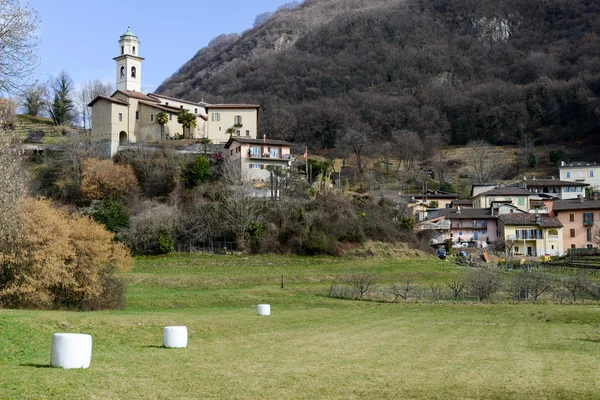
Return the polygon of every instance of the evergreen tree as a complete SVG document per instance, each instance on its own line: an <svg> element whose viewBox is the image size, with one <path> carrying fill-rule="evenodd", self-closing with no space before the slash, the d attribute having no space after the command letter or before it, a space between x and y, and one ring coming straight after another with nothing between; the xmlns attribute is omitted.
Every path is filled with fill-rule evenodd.
<svg viewBox="0 0 600 400"><path fill-rule="evenodd" d="M73 82L70 76L66 72L62 71L51 83L53 98L52 102L48 104L48 110L56 126L72 122L74 115L74 104L71 98L71 94L73 87Z"/></svg>

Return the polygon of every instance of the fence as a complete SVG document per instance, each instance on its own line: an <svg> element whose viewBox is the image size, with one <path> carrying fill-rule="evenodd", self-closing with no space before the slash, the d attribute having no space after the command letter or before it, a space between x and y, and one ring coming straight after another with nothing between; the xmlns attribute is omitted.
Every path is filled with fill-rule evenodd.
<svg viewBox="0 0 600 400"><path fill-rule="evenodd" d="M203 253L209 253L211 254L218 253L222 254L232 252L236 252L238 248L236 241L213 241L211 242L202 243L186 244L179 244L176 246L178 252Z"/></svg>

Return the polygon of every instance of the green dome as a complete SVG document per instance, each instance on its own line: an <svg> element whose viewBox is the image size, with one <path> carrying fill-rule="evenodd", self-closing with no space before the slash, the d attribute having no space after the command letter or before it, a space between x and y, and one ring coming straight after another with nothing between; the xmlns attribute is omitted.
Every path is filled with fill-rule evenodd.
<svg viewBox="0 0 600 400"><path fill-rule="evenodd" d="M137 37L131 30L129 26L128 27L127 31L120 37L130 36L134 37L138 38Z"/></svg>

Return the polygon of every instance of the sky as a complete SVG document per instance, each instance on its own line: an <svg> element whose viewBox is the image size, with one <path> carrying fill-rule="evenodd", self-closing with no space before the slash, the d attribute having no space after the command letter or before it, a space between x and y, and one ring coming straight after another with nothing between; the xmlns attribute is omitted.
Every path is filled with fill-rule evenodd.
<svg viewBox="0 0 600 400"><path fill-rule="evenodd" d="M39 33L41 42L38 53L40 60L35 78L43 82L63 70L73 78L76 86L95 79L116 84L116 67L113 58L120 54L119 37L130 27L140 40L139 55L145 59L142 65L142 92L152 92L215 37L225 33L240 33L252 27L256 16L264 12L273 11L290 0L221 0L217 1L195 0L158 1L151 0L29 0L29 5L36 11L41 22Z"/></svg>

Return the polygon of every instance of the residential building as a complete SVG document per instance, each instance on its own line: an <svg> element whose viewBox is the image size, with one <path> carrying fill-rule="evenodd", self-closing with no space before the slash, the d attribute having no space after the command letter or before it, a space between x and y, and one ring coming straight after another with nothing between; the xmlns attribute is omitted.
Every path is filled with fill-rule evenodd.
<svg viewBox="0 0 600 400"><path fill-rule="evenodd" d="M227 153L232 167L236 168L240 178L245 181L264 181L270 179L271 169L287 169L291 164L291 154L290 152L291 144L282 140L262 139L257 139L232 136L226 144L224 149Z"/></svg>
<svg viewBox="0 0 600 400"><path fill-rule="evenodd" d="M114 58L116 65L116 91L110 96L98 96L88 104L92 109L92 140L103 148L104 152L111 157L115 155L120 145L161 140L185 136L192 139L207 139L212 143L225 144L231 136L257 138L260 106L251 104L212 104L179 99L154 93L145 94L141 93L142 83L142 63L145 59L140 56L140 43L138 37L129 29L120 37L119 44L120 55ZM177 116L183 109L194 115L196 127L184 132L184 128L177 120ZM168 122L159 125L156 117L160 111L168 115Z"/></svg>
<svg viewBox="0 0 600 400"><path fill-rule="evenodd" d="M547 254L556 256L563 255L564 251L563 242L563 226L559 219L548 214L534 213L515 213L498 214L498 224L499 236L514 243L513 252L517 254L521 254L529 256L538 256Z"/></svg>
<svg viewBox="0 0 600 400"><path fill-rule="evenodd" d="M487 208L491 206L493 202L503 201L504 202L509 202L520 209L529 210L530 208L530 198L534 196L530 191L517 187L511 187L505 186L503 187L496 187L490 190L479 193L472 198L473 204L473 208Z"/></svg>
<svg viewBox="0 0 600 400"><path fill-rule="evenodd" d="M402 196L406 201L408 205L412 208L418 222L419 221L423 221L428 219L437 217L437 214L431 215L430 214L432 210L436 211L438 209L450 208L453 201L458 199L458 194L441 191L432 191L428 190L426 194L406 194ZM433 202L437 203L437 206L432 207Z"/></svg>
<svg viewBox="0 0 600 400"><path fill-rule="evenodd" d="M530 179L524 179L519 183L520 187L528 190L535 195L561 199L562 200L573 199L579 196L585 195L585 187L590 186L590 183L553 179L539 179L534 178Z"/></svg>
<svg viewBox="0 0 600 400"><path fill-rule="evenodd" d="M597 248L598 244L594 242L594 234L597 224L600 219L600 201L597 197L594 199L584 199L584 198L569 200L555 201L552 207L553 214L557 217L564 227L563 236L563 246L565 249L580 248Z"/></svg>
<svg viewBox="0 0 600 400"><path fill-rule="evenodd" d="M497 218L494 214L492 208L467 208L457 207L459 208L440 209L439 213L440 217L443 217L451 222L449 232L442 239L450 239L454 242L470 241L491 243L496 241L497 237Z"/></svg>
<svg viewBox="0 0 600 400"><path fill-rule="evenodd" d="M563 180L572 182L587 183L595 190L600 190L600 166L595 163L585 162L575 162L569 163L561 162L559 169L560 180Z"/></svg>

